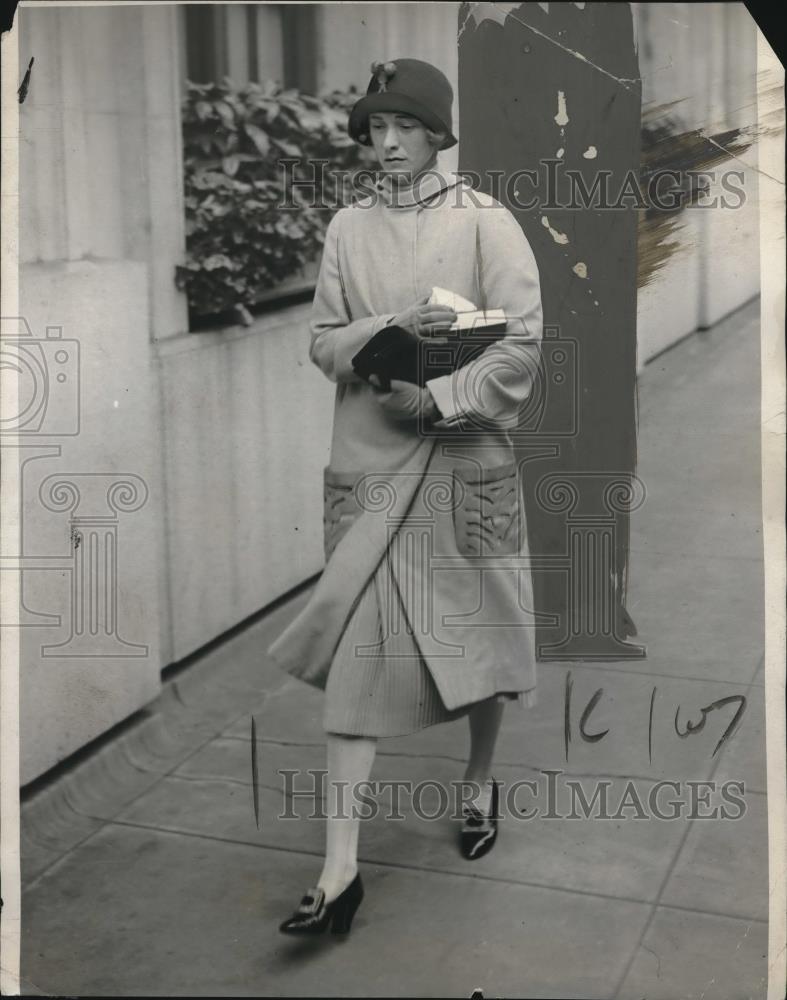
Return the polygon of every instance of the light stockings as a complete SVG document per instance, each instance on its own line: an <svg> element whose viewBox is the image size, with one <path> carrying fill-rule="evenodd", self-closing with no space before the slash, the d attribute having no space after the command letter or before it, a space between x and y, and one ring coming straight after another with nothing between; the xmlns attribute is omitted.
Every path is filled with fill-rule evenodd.
<svg viewBox="0 0 787 1000"><path fill-rule="evenodd" d="M481 786L480 793L476 796L472 796L472 804L482 812L488 813L491 805L492 786L489 782L494 754L505 705L504 701L495 696L475 704L468 712L471 745L469 759L464 777L466 781L476 782Z"/></svg>
<svg viewBox="0 0 787 1000"><path fill-rule="evenodd" d="M348 886L357 872L357 857L360 819L353 816L353 807L356 801L353 792L360 782L368 781L376 753L376 738L351 737L327 733L326 815L326 855L323 870L317 886L325 891L326 902L330 902Z"/></svg>
<svg viewBox="0 0 787 1000"><path fill-rule="evenodd" d="M357 860L360 819L353 816L354 790L361 783L369 780L376 752L377 739L327 733L326 813L326 857L318 886L324 890L327 902L332 901L349 885L357 872ZM505 703L496 698L490 698L473 706L468 713L471 745L465 780L479 783L482 792L473 800L477 808L485 812L489 810L491 798L490 772Z"/></svg>

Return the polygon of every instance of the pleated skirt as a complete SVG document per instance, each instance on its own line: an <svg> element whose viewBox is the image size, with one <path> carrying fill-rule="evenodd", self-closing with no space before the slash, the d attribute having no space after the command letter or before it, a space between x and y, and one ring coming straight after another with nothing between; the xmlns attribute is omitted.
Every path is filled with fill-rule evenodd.
<svg viewBox="0 0 787 1000"><path fill-rule="evenodd" d="M453 710L446 708L426 662L421 654L406 615L387 551L375 573L359 597L335 652L326 683L323 722L325 732L368 737L392 737L406 735L439 723L449 722L466 715L472 705L465 705ZM515 701L527 709L535 704L535 690L500 694L492 697Z"/></svg>

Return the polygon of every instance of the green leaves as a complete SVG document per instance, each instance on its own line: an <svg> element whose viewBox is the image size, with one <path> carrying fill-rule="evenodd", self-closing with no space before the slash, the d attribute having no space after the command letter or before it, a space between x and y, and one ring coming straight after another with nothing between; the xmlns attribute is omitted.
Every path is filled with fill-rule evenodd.
<svg viewBox="0 0 787 1000"><path fill-rule="evenodd" d="M237 172L240 162L237 156L233 155L223 157L222 162L222 167L225 173L230 177L234 177Z"/></svg>
<svg viewBox="0 0 787 1000"><path fill-rule="evenodd" d="M258 152L263 156L267 156L270 150L271 139L266 132L258 126L250 122L246 122L244 128L246 135L250 138Z"/></svg>
<svg viewBox="0 0 787 1000"><path fill-rule="evenodd" d="M276 82L252 83L239 87L226 77L221 83L196 84L188 82L182 109L187 256L185 262L176 269L175 284L187 292L190 310L196 317L224 313L247 317L261 295L295 275L320 253L331 212L345 202L342 179L367 165L369 154L354 144L347 134L347 114L359 94L336 91L321 98L283 89Z"/></svg>

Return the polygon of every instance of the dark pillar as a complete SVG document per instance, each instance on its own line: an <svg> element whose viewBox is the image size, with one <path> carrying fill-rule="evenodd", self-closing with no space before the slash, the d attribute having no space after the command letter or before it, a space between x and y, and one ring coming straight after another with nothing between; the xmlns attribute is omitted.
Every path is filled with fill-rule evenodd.
<svg viewBox="0 0 787 1000"><path fill-rule="evenodd" d="M550 625L539 626L538 645L541 659L624 659L644 656L644 647L623 641L637 632L625 609L629 511L645 498L636 476L636 308L638 192L641 92L630 5L609 3L524 3L519 5L463 4L459 16L459 62L460 170L480 175L479 187L510 207L531 243L539 265L546 327L537 420L527 413L517 440L527 507L537 612L552 616ZM555 445L550 457L533 457L534 445Z"/></svg>

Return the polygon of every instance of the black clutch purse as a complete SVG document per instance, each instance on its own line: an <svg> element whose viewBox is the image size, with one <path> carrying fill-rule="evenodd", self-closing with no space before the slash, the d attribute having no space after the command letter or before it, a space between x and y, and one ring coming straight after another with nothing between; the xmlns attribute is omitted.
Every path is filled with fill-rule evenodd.
<svg viewBox="0 0 787 1000"><path fill-rule="evenodd" d="M501 338L505 330L505 322L482 329L451 330L440 334L440 339L434 342L419 338L399 326L388 326L377 332L352 359L353 370L367 382L371 375L376 375L384 389L389 389L391 379L409 382L424 387L427 381L453 372L475 358L492 343Z"/></svg>

